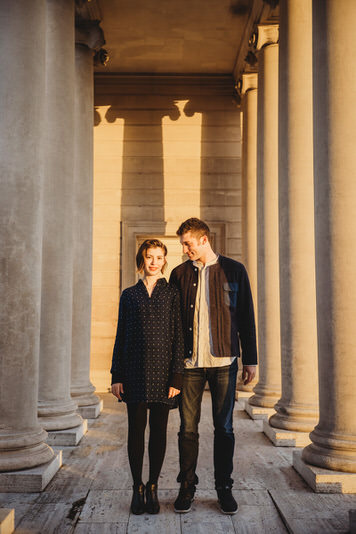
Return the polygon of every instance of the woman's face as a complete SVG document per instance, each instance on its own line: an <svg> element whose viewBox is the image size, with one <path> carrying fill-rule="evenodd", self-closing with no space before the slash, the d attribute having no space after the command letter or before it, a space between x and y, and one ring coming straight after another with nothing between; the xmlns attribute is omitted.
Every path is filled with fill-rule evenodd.
<svg viewBox="0 0 356 534"><path fill-rule="evenodd" d="M153 276L159 274L166 262L164 252L162 248L149 248L144 255L144 264L143 268L145 276Z"/></svg>

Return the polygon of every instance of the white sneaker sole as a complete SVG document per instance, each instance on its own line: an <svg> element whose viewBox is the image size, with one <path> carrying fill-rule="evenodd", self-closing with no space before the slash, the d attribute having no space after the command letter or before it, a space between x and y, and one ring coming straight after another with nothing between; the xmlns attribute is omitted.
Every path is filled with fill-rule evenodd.
<svg viewBox="0 0 356 534"><path fill-rule="evenodd" d="M177 510L175 507L174 510L177 513L187 513L191 511L191 507L190 505L189 509L183 510ZM192 503L194 500L193 498Z"/></svg>
<svg viewBox="0 0 356 534"><path fill-rule="evenodd" d="M220 510L223 514L228 515L233 515L237 513L238 509L237 509L234 511L228 512L223 510L221 506L219 505Z"/></svg>

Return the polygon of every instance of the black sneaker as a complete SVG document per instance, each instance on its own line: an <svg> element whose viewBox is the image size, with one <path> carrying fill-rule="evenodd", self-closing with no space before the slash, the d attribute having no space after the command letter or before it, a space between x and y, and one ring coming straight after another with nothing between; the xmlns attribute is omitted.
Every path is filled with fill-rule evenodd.
<svg viewBox="0 0 356 534"><path fill-rule="evenodd" d="M136 515L138 515L143 514L145 510L144 499L144 493L145 487L143 483L136 485L133 486L133 494L131 504L131 512Z"/></svg>
<svg viewBox="0 0 356 534"><path fill-rule="evenodd" d="M185 482L181 484L179 493L177 498L174 504L174 511L178 513L188 513L191 509L191 504L194 500L195 486L190 486Z"/></svg>
<svg viewBox="0 0 356 534"><path fill-rule="evenodd" d="M232 489L228 486L221 488L217 488L218 499L220 507L222 513L232 515L236 513L238 508L237 503L232 494Z"/></svg>

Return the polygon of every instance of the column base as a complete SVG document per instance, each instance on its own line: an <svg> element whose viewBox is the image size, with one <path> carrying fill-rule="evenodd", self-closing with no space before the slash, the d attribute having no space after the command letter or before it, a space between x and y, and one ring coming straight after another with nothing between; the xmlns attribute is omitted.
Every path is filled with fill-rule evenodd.
<svg viewBox="0 0 356 534"><path fill-rule="evenodd" d="M293 451L293 467L316 493L336 493L341 494L356 493L356 473L349 473L338 471L334 471L314 466L306 463L302 458L302 450Z"/></svg>
<svg viewBox="0 0 356 534"><path fill-rule="evenodd" d="M96 404L88 406L79 406L78 409L79 414L85 419L95 419L99 416L103 409L103 401L101 398L98 404Z"/></svg>
<svg viewBox="0 0 356 534"><path fill-rule="evenodd" d="M356 534L356 510L349 510L349 520L350 528L349 530L350 534Z"/></svg>
<svg viewBox="0 0 356 534"><path fill-rule="evenodd" d="M11 534L14 532L15 528L15 510L13 509L7 509L3 508L5 509L0 509L0 534Z"/></svg>
<svg viewBox="0 0 356 534"><path fill-rule="evenodd" d="M38 467L16 471L8 472L0 472L0 492L22 493L39 492L43 491L48 484L62 465L62 451L58 451L51 461Z"/></svg>
<svg viewBox="0 0 356 534"><path fill-rule="evenodd" d="M270 440L275 446L282 447L304 447L310 444L311 442L309 435L309 432L304 432L290 431L273 427L269 423L266 419L263 422L263 432Z"/></svg>
<svg viewBox="0 0 356 534"><path fill-rule="evenodd" d="M78 407L82 407L96 405L100 403L100 399L95 393L95 388L90 382L83 385L73 385L71 389L71 396L73 400L74 400Z"/></svg>
<svg viewBox="0 0 356 534"><path fill-rule="evenodd" d="M66 429L67 430L52 431L48 432L47 443L52 446L76 446L81 440L84 435L87 431L88 427L87 420L83 420L81 424L74 428Z"/></svg>
<svg viewBox="0 0 356 534"><path fill-rule="evenodd" d="M258 420L268 420L269 417L275 413L275 411L273 408L269 408L251 405L249 402L249 399L245 399L245 409L246 413L250 416L251 419Z"/></svg>
<svg viewBox="0 0 356 534"><path fill-rule="evenodd" d="M236 388L235 393L235 400L239 400L239 399L243 400L247 399L248 400L253 394L252 390L251 392L238 390Z"/></svg>
<svg viewBox="0 0 356 534"><path fill-rule="evenodd" d="M268 394L264 395L256 394L256 390L254 393L255 394L250 397L250 404L254 405L255 406L266 408L272 408L274 413L275 413L275 409L274 408L279 399L279 396L269 395Z"/></svg>

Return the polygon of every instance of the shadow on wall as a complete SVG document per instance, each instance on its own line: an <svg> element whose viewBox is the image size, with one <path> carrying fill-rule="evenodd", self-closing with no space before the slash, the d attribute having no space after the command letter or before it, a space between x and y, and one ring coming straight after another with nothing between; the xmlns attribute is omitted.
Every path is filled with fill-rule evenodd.
<svg viewBox="0 0 356 534"><path fill-rule="evenodd" d="M169 240L169 252L178 264L182 259L180 245L175 233L180 222L191 216L199 216L213 226L222 227L219 252L238 258L240 233L238 188L240 178L239 145L239 114L228 86L224 85L222 96L219 88L201 85L195 82L190 86L140 86L129 83L110 87L101 84L96 92L94 113L95 137L94 247L92 345L92 379L99 392L106 389L117 319L117 307L125 273L132 270L130 278L134 284L135 272L134 257L138 240L145 235L165 236ZM229 230L225 239L225 227ZM122 257L129 257L129 263ZM124 232L128 227L131 233Z"/></svg>

